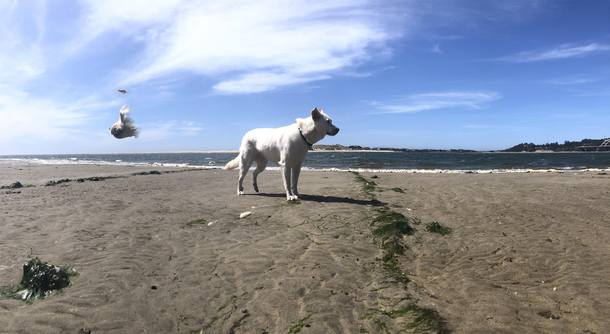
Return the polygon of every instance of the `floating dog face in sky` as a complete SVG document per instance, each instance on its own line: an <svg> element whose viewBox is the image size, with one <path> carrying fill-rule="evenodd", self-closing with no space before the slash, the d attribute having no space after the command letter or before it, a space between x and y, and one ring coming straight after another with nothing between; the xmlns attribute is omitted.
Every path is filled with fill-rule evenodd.
<svg viewBox="0 0 610 334"><path fill-rule="evenodd" d="M129 115L131 113L131 109L128 105L124 105L121 109L119 113L121 118L109 128L110 133L116 138L119 139L127 138L132 136L137 138L139 134L137 126L133 122Z"/></svg>

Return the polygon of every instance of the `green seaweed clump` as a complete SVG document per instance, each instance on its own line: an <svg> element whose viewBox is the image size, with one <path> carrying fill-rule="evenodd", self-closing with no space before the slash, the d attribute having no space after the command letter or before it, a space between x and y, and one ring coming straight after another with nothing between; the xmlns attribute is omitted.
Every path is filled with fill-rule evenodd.
<svg viewBox="0 0 610 334"><path fill-rule="evenodd" d="M91 181L102 181L106 179L119 178L125 177L123 176L117 176L101 177L95 176L93 177L76 179L76 182L80 182Z"/></svg>
<svg viewBox="0 0 610 334"><path fill-rule="evenodd" d="M197 220L193 220L185 224L189 226L200 224L204 224L209 223L206 220L202 219L195 219Z"/></svg>
<svg viewBox="0 0 610 334"><path fill-rule="evenodd" d="M450 333L446 325L444 320L436 310L424 308L421 308L415 305L410 305L408 308L418 315L411 324L407 325L407 329L428 329L440 334L446 334Z"/></svg>
<svg viewBox="0 0 610 334"><path fill-rule="evenodd" d="M43 186L54 186L58 184L69 182L71 182L71 180L66 178L67 179L62 179L55 181L48 181L44 183L43 182Z"/></svg>
<svg viewBox="0 0 610 334"><path fill-rule="evenodd" d="M309 315L302 319L295 325L291 327L288 333L290 334L294 334L299 333L302 329L302 328L306 326L306 323L313 314L309 314Z"/></svg>
<svg viewBox="0 0 610 334"><path fill-rule="evenodd" d="M0 187L0 189L15 189L25 187L18 181L6 186L4 186Z"/></svg>
<svg viewBox="0 0 610 334"><path fill-rule="evenodd" d="M415 231L408 223L407 221L395 221L388 224L383 225L372 231L372 235L379 235L388 234L394 232L399 233L403 235L413 235Z"/></svg>
<svg viewBox="0 0 610 334"><path fill-rule="evenodd" d="M373 224L378 223L384 223L371 232L376 236L397 233L403 235L413 235L416 231L409 224L409 219L400 213L393 211L388 211L382 213L373 220Z"/></svg>
<svg viewBox="0 0 610 334"><path fill-rule="evenodd" d="M400 269L398 256L404 255L406 247L401 244L402 235L412 235L417 231L409 225L409 219L400 213L386 209L377 211L381 213L373 220L372 225L380 223L378 227L371 231L374 237L374 241L378 246L385 251L383 257L376 259L381 262L383 267L387 272L388 277L395 278L396 282L406 284L409 280L404 271Z"/></svg>
<svg viewBox="0 0 610 334"><path fill-rule="evenodd" d="M386 208L387 209L381 209L377 211L381 214L374 219L374 222L386 222L400 220L404 220L407 218L402 214L394 211L390 211Z"/></svg>
<svg viewBox="0 0 610 334"><path fill-rule="evenodd" d="M446 235L451 233L451 231L450 229L443 226L439 223L435 221L430 223L426 226L426 230L431 233L437 233L442 235Z"/></svg>
<svg viewBox="0 0 610 334"><path fill-rule="evenodd" d="M158 175L162 174L161 172L154 170L153 171L147 172L142 172L132 173L131 175L135 176L140 175Z"/></svg>
<svg viewBox="0 0 610 334"><path fill-rule="evenodd" d="M69 273L67 267L62 268L51 265L41 261L37 257L25 263L23 267L23 276L20 283L17 285L6 286L0 287L0 299L9 298L23 300L31 304L37 298L44 298L51 294L53 290L60 290L70 284L70 277L78 275L77 273Z"/></svg>
<svg viewBox="0 0 610 334"><path fill-rule="evenodd" d="M450 332L446 326L445 319L441 317L437 311L425 308L421 308L414 304L411 304L397 310L387 311L373 310L392 319L403 318L410 314L414 317L413 322L409 323L405 323L402 325L405 330L415 330L415 333L426 332L430 331L441 334L448 334ZM381 331L388 333L387 325L377 318L371 317L370 319L378 326ZM368 315L370 316L374 313L370 313ZM403 330L399 332L405 332Z"/></svg>
<svg viewBox="0 0 610 334"><path fill-rule="evenodd" d="M362 189L365 193L369 193L375 190L376 184L374 181L368 181L357 172L352 172L355 176L355 181L361 183L362 185Z"/></svg>

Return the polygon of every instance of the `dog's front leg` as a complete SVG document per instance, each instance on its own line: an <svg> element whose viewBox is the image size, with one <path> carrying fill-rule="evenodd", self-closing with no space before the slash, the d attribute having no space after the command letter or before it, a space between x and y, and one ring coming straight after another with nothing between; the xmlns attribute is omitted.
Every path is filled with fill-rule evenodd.
<svg viewBox="0 0 610 334"><path fill-rule="evenodd" d="M295 165L297 166L292 167L292 194L298 198L302 198L303 197L299 194L297 186L301 169L301 164Z"/></svg>
<svg viewBox="0 0 610 334"><path fill-rule="evenodd" d="M292 168L289 166L284 165L286 164L282 164L281 170L283 175L284 186L286 191L287 200L290 201L294 201L298 199L297 196L293 195L291 188L291 176Z"/></svg>

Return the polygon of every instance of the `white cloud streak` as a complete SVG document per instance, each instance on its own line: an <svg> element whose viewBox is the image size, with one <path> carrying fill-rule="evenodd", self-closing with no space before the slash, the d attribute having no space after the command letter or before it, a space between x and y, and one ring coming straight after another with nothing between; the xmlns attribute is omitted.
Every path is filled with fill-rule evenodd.
<svg viewBox="0 0 610 334"><path fill-rule="evenodd" d="M394 102L387 103L377 102L371 102L371 105L380 110L380 113L409 113L440 109L456 108L465 109L482 109L487 107L489 103L497 100L501 98L500 94L496 92L443 92L439 93L416 94L398 100Z"/></svg>
<svg viewBox="0 0 610 334"><path fill-rule="evenodd" d="M93 111L110 106L113 103L101 103L93 98L88 98L68 103L61 103L51 99L37 98L32 98L26 93L17 89L0 86L0 113L3 123L0 133L0 143L6 143L16 139L56 141L82 131L83 126L102 118L95 115Z"/></svg>
<svg viewBox="0 0 610 334"><path fill-rule="evenodd" d="M191 137L199 135L203 128L200 123L172 120L162 122L158 122L146 124L139 128L141 134L139 140L147 142L165 140L170 138L174 138L182 136Z"/></svg>
<svg viewBox="0 0 610 334"><path fill-rule="evenodd" d="M79 0L84 12L78 20L78 34L71 40L66 48L66 53L71 54L80 51L90 42L106 33L111 32L117 37L128 37L140 40L154 39L163 29L167 29L173 20L176 20L179 9L188 10L188 2L181 0L133 0L129 1L113 0L98 1L94 0Z"/></svg>
<svg viewBox="0 0 610 334"><path fill-rule="evenodd" d="M34 2L31 9L26 5L21 5L17 2L0 1L0 51L0 83L16 83L26 81L44 72L45 66L43 51L38 44L44 34L44 3ZM29 29L23 29L24 26Z"/></svg>
<svg viewBox="0 0 610 334"><path fill-rule="evenodd" d="M200 123L192 122L183 122L181 127L178 128L183 136L196 136L204 129L201 125Z"/></svg>
<svg viewBox="0 0 610 334"><path fill-rule="evenodd" d="M565 77L563 78L559 78L543 81L546 83L554 85L582 85L591 83L599 81L601 81L601 79L597 78L587 78L569 77Z"/></svg>
<svg viewBox="0 0 610 334"><path fill-rule="evenodd" d="M513 55L500 58L496 60L517 63L534 62L551 60L564 59L578 57L583 57L594 53L610 51L610 45L599 44L597 43L593 43L585 46L575 46L563 45L554 49L546 51L526 51Z"/></svg>
<svg viewBox="0 0 610 334"><path fill-rule="evenodd" d="M50 62L43 42L47 33L46 16L47 2L38 0L24 2L0 0L0 99L0 114L3 123L0 127L0 144L18 145L22 142L57 142L86 131L82 128L101 117L93 112L116 103L100 102L93 93L86 96L63 92L58 99L59 94L47 93L56 87L45 87L45 96L27 92L38 85L45 86L39 81L44 75Z"/></svg>
<svg viewBox="0 0 610 334"><path fill-rule="evenodd" d="M135 67L122 73L125 85L141 84L150 80L187 73L194 73L220 80L212 87L217 94L251 93L267 91L290 85L326 79L330 78L334 73L352 68L370 59L376 54L389 52L384 43L397 35L390 32L384 20L384 15L367 0L349 1L312 0L306 1L254 0L198 1L186 2L176 1L161 1L158 7L146 1L131 1L126 5L120 1L98 1L88 0L83 2L88 9L83 34L73 46L77 48L105 33L118 31L122 34L131 34L145 45L145 52Z"/></svg>

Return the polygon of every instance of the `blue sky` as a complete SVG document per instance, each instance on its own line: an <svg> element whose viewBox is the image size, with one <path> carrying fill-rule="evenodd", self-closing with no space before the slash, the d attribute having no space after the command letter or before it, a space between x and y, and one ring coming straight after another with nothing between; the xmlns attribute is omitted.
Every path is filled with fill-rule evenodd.
<svg viewBox="0 0 610 334"><path fill-rule="evenodd" d="M243 0L203 1L161 0L127 1L123 0L39 1L0 0L0 114L2 121L0 136L0 154L89 153L229 150L238 149L243 134L254 127L282 127L308 115L315 106L329 114L341 131L336 137L327 137L319 144L334 144L406 148L498 150L524 142L540 143L610 137L610 0L386 0L325 0L315 1ZM127 102L141 131L140 138L114 139L107 130L118 118L118 110ZM116 89L126 89L130 94L122 95Z"/></svg>

